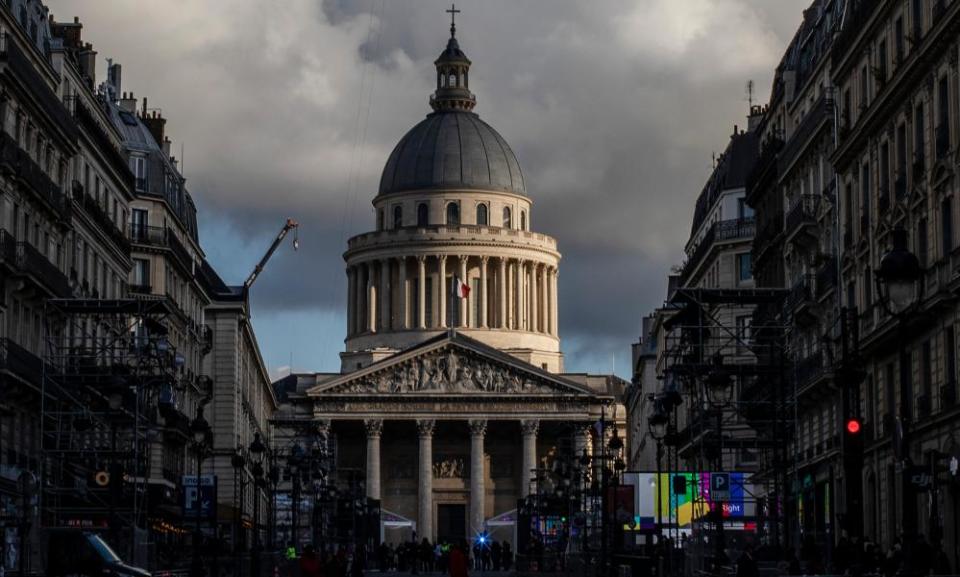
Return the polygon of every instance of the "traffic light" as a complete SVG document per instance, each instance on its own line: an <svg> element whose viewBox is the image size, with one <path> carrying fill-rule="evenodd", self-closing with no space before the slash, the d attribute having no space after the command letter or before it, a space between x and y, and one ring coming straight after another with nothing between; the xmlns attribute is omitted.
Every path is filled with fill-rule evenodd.
<svg viewBox="0 0 960 577"><path fill-rule="evenodd" d="M864 462L864 429L862 420L858 417L849 417L845 419L842 434L842 454L844 467L845 513L841 517L841 526L847 530L849 536L853 538L860 536L862 527L863 498L862 493L862 474Z"/></svg>

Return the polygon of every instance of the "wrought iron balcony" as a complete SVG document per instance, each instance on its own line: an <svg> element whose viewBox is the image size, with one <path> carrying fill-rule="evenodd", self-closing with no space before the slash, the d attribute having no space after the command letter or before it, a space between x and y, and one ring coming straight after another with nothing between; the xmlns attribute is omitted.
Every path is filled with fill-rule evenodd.
<svg viewBox="0 0 960 577"><path fill-rule="evenodd" d="M20 241L17 245L17 267L23 275L32 277L42 286L56 298L66 298L72 296L72 292L68 278L40 251L28 243Z"/></svg>
<svg viewBox="0 0 960 577"><path fill-rule="evenodd" d="M123 231L93 198L85 192L84 187L79 181L73 181L73 199L80 207L103 231L112 241L116 243L121 252L129 253L130 249L130 243Z"/></svg>
<svg viewBox="0 0 960 577"><path fill-rule="evenodd" d="M818 351L809 356L796 362L795 367L795 380L798 391L804 391L808 387L816 382L819 378L825 374L824 360L822 351Z"/></svg>
<svg viewBox="0 0 960 577"><path fill-rule="evenodd" d="M827 125L826 121L830 115L830 104L824 93L811 107L790 136L783 148L778 160L781 171L792 164L806 148L812 137L816 135L820 129Z"/></svg>
<svg viewBox="0 0 960 577"><path fill-rule="evenodd" d="M814 283L815 277L811 274L801 275L793 285L784 302L784 310L785 316L792 317L794 322L799 325L805 325L816 321L815 315L812 315L810 309L814 302Z"/></svg>
<svg viewBox="0 0 960 577"><path fill-rule="evenodd" d="M0 170L12 175L22 182L29 191L38 197L60 220L67 220L70 215L70 208L60 186L56 184L19 144L7 133L0 129Z"/></svg>
<svg viewBox="0 0 960 577"><path fill-rule="evenodd" d="M193 274L193 263L189 253L170 228L146 226L134 223L129 228L130 239L133 244L164 248L170 250L174 257L188 273Z"/></svg>
<svg viewBox="0 0 960 577"><path fill-rule="evenodd" d="M39 357L10 339L2 338L0 342L0 371L7 371L35 387L39 389L42 384L43 372L43 362Z"/></svg>
<svg viewBox="0 0 960 577"><path fill-rule="evenodd" d="M67 109L48 83L42 78L29 58L20 48L11 34L0 34L0 62L3 66L3 72L13 75L25 86L30 94L30 100L42 110L58 128L64 132L69 140L76 141L78 132L77 128Z"/></svg>
<svg viewBox="0 0 960 577"><path fill-rule="evenodd" d="M152 286L148 284L128 284L128 291L130 294L141 295L148 295L152 293Z"/></svg>
<svg viewBox="0 0 960 577"><path fill-rule="evenodd" d="M724 242L752 238L755 233L755 219L751 218L733 219L716 222L707 230L703 237L693 250L681 274L681 282L686 283L692 273L717 242Z"/></svg>
<svg viewBox="0 0 960 577"><path fill-rule="evenodd" d="M788 242L792 242L796 239L811 239L816 242L817 236L815 230L821 197L817 195L801 195L793 204L787 213L784 231Z"/></svg>

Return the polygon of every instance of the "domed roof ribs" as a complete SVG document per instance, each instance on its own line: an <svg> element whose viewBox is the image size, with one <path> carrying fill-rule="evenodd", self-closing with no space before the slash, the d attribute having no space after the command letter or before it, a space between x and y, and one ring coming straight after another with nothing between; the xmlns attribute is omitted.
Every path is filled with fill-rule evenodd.
<svg viewBox="0 0 960 577"><path fill-rule="evenodd" d="M437 73L437 88L429 100L434 111L408 132L393 150L384 169L380 184L379 195L425 189L456 189L493 190L525 195L523 176L514 153L501 135L472 112L476 99L469 89L469 69L472 64L460 48L452 26L451 36L444 51L435 62Z"/></svg>

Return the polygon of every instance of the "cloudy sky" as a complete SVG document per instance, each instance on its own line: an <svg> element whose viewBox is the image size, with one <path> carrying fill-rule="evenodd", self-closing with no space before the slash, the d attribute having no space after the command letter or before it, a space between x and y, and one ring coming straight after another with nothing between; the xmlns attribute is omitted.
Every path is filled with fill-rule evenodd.
<svg viewBox="0 0 960 577"><path fill-rule="evenodd" d="M123 87L163 111L176 152L183 146L185 174L201 212L201 239L207 255L228 283L241 284L288 216L300 221L301 250L280 249L252 291L254 322L265 360L274 376L289 370L337 371L345 333L346 281L341 256L349 236L374 228L371 202L386 158L402 135L429 112L428 99L434 80L433 61L446 44L449 4L439 0L47 0L57 20L82 18L85 39L98 49L102 76L106 57L123 64ZM755 80L758 101L767 98L773 70L799 22L806 0L460 0L457 38L472 61L471 86L478 98L477 112L506 138L519 157L534 204L531 228L557 237L563 256L560 279L560 320L567 371L615 372L629 377L629 345L638 338L641 316L662 302L668 268L680 262L695 198L710 171L712 152L722 150L735 124L745 124L747 80Z"/></svg>

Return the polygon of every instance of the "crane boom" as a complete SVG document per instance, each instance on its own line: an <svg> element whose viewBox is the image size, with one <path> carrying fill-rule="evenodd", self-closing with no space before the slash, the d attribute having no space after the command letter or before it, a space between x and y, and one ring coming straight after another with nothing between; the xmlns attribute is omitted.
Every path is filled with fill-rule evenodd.
<svg viewBox="0 0 960 577"><path fill-rule="evenodd" d="M299 224L295 220L288 218L284 226L260 261L259 261L250 275L244 283L243 287L245 296L248 293L250 288L264 269L265 266L280 244L290 231L290 230L298 228ZM294 245L294 249L298 249L298 243L295 238Z"/></svg>

